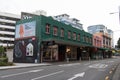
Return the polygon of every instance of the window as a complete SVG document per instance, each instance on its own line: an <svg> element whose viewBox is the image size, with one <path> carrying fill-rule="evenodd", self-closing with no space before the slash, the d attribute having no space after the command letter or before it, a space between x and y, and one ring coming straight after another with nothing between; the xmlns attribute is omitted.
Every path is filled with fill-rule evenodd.
<svg viewBox="0 0 120 80"><path fill-rule="evenodd" d="M46 24L45 31L47 34L50 34L50 24Z"/></svg>
<svg viewBox="0 0 120 80"><path fill-rule="evenodd" d="M89 43L92 43L92 38L89 38Z"/></svg>
<svg viewBox="0 0 120 80"><path fill-rule="evenodd" d="M58 28L57 27L53 27L53 35L57 36L58 34Z"/></svg>
<svg viewBox="0 0 120 80"><path fill-rule="evenodd" d="M71 31L68 31L68 39L71 39Z"/></svg>
<svg viewBox="0 0 120 80"><path fill-rule="evenodd" d="M84 34L83 39L83 41L86 42L86 36Z"/></svg>
<svg viewBox="0 0 120 80"><path fill-rule="evenodd" d="M77 37L78 41L80 41L80 35L79 33Z"/></svg>
<svg viewBox="0 0 120 80"><path fill-rule="evenodd" d="M94 39L94 44L96 47L96 39Z"/></svg>
<svg viewBox="0 0 120 80"><path fill-rule="evenodd" d="M73 40L76 40L76 33L74 31L73 36Z"/></svg>
<svg viewBox="0 0 120 80"><path fill-rule="evenodd" d="M65 29L61 28L60 35L62 37L64 37L64 30Z"/></svg>
<svg viewBox="0 0 120 80"><path fill-rule="evenodd" d="M87 35L86 37L86 41L88 44L89 40L88 42L89 37Z"/></svg>

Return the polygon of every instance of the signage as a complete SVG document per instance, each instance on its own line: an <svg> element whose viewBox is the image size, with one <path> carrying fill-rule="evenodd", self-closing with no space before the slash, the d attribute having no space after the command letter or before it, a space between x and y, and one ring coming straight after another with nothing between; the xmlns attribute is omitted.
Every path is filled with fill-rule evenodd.
<svg viewBox="0 0 120 80"><path fill-rule="evenodd" d="M15 36L16 40L18 38L23 38L33 36L35 36L36 22L37 21L34 21L25 23L17 25L16 24Z"/></svg>

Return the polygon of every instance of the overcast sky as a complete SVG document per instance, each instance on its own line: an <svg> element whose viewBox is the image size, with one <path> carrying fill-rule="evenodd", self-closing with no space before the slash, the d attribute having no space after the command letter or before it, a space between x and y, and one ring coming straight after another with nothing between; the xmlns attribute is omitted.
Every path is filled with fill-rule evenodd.
<svg viewBox="0 0 120 80"><path fill-rule="evenodd" d="M70 15L70 18L77 18L83 25L84 30L87 31L87 27L91 25L101 24L105 25L108 29L111 29L116 32L114 32L114 38L115 44L120 36L120 32L119 15L118 13L109 15L111 14L108 13L114 12L118 12L118 6L120 6L120 0L0 0L0 11L5 12L13 13L16 14L20 14L21 11L26 12L33 12L37 10L43 10L47 12L47 16L55 16L57 15L66 13L66 14Z"/></svg>

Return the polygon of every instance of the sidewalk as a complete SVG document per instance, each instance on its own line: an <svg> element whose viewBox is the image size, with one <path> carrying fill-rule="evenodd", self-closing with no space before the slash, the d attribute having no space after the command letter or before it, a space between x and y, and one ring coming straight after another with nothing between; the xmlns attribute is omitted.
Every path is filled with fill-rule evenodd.
<svg viewBox="0 0 120 80"><path fill-rule="evenodd" d="M29 67L42 66L48 66L52 64L48 63L14 63L14 65L12 66L0 66L0 70L10 69L21 68Z"/></svg>

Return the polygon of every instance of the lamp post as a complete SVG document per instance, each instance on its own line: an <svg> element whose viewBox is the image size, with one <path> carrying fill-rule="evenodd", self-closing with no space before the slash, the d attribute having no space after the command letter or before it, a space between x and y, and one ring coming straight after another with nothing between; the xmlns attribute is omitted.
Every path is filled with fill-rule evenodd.
<svg viewBox="0 0 120 80"><path fill-rule="evenodd" d="M120 5L118 8L118 12L112 12L108 14L119 14L119 24L120 22Z"/></svg>
<svg viewBox="0 0 120 80"><path fill-rule="evenodd" d="M120 7L119 5L118 10L117 12L112 12L108 14L111 14L109 15L118 14L119 18L119 26L120 24ZM120 30L116 30L118 31L113 31L115 32L120 31Z"/></svg>

